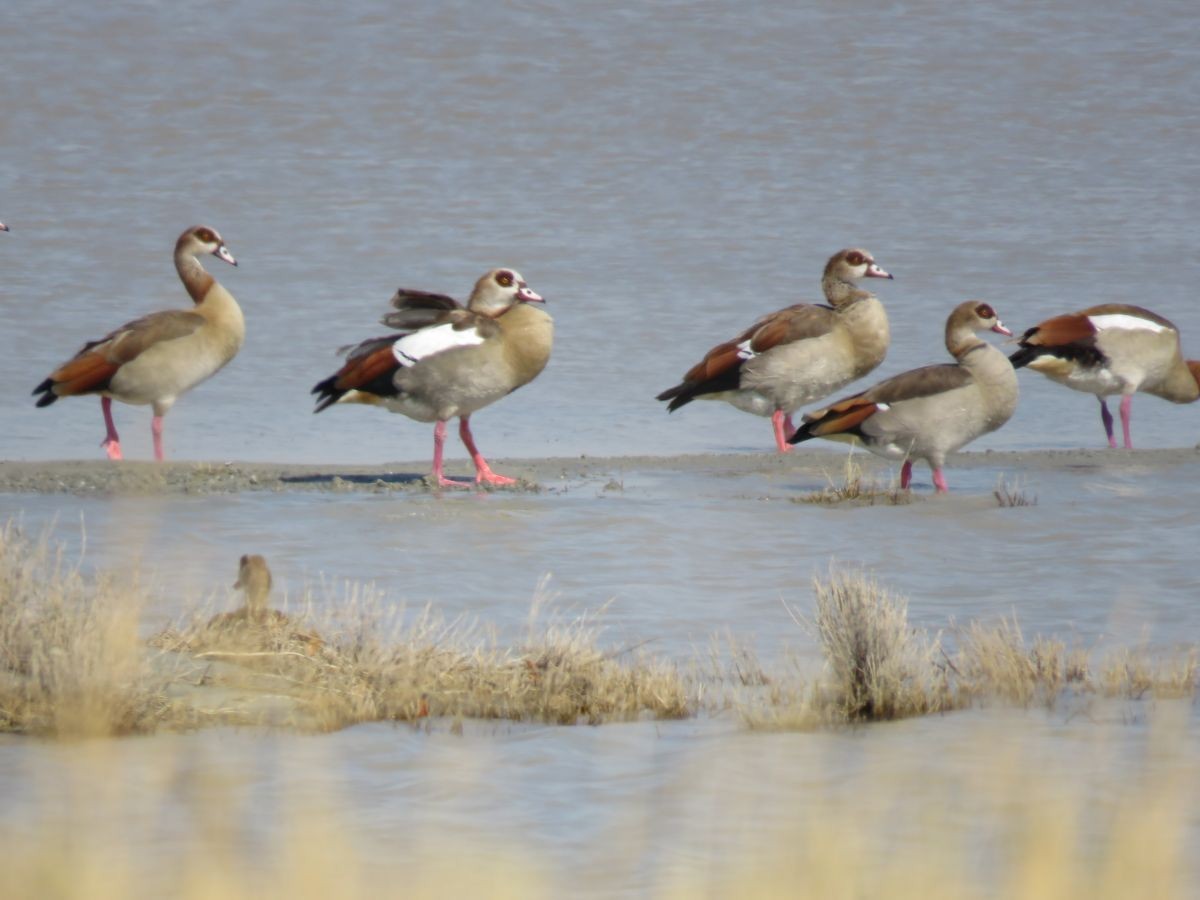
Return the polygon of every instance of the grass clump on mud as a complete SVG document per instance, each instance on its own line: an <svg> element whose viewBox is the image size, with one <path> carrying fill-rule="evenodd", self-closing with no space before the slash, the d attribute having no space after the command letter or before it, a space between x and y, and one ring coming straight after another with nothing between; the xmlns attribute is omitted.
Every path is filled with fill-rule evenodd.
<svg viewBox="0 0 1200 900"><path fill-rule="evenodd" d="M161 681L153 677L142 655L138 630L141 596L137 587L119 586L110 578L88 578L64 561L61 549L52 547L46 537L34 542L11 522L0 528L0 730L63 737L111 736L151 731L167 717L169 705Z"/></svg>
<svg viewBox="0 0 1200 900"><path fill-rule="evenodd" d="M817 613L811 621L793 612L793 618L817 637L826 666L819 678L808 681L794 671L780 679L763 672L753 681L740 676L740 683L764 686L742 691L734 704L749 727L799 729L914 717L991 703L1052 708L1063 702L1094 697L1133 699L1194 699L1200 680L1200 647L1183 647L1164 657L1143 649L1124 649L1093 666L1089 651L1040 635L1027 642L1014 616L991 625L975 622L950 630L957 647L952 653L940 633L932 634L908 623L906 602L887 591L865 573L832 569L827 579L813 579ZM746 648L736 647L731 655L739 673L756 669Z"/></svg>
<svg viewBox="0 0 1200 900"><path fill-rule="evenodd" d="M886 484L866 476L851 450L846 458L840 480L826 474L827 484L819 490L792 498L792 502L804 504L833 506L845 503L853 506L904 505L913 502L912 492L898 487L894 480Z"/></svg>
<svg viewBox="0 0 1200 900"><path fill-rule="evenodd" d="M692 713L686 681L675 665L647 657L637 649L603 650L598 643L601 627L593 617L539 620L546 603L543 590L535 598L525 639L510 647L474 621L447 620L428 607L410 619L387 608L381 597L367 589L351 586L337 604L338 616L316 626L307 619L278 618L233 630L215 619L197 619L156 637L155 644L195 659L237 665L238 670L223 666L220 677L236 681L239 668L253 670L264 689L274 686L296 698L296 721L324 731L368 721L414 721L429 717L491 719L567 724L683 717Z"/></svg>
<svg viewBox="0 0 1200 900"><path fill-rule="evenodd" d="M727 651L717 642L709 660L674 660L651 654L643 642L613 647L602 644L602 612L564 615L540 586L526 626L507 640L476 620L445 618L429 607L410 616L370 588L351 585L317 601L306 592L297 612L255 607L217 614L206 608L146 641L138 622L147 598L142 588L69 566L46 539L31 541L11 524L0 530L0 730L57 737L121 735L216 724L248 724L328 731L370 721L491 720L569 724L680 718L735 709L750 728L807 729L927 715L983 704L1049 707L1091 698L1195 698L1200 662L1195 645L1164 654L1130 648L1104 658L1049 637L1026 639L1014 617L992 624L972 622L933 634L909 623L907 604L862 571L833 569L813 584L815 607L811 619L792 609L792 618L814 637L825 665L814 678L798 656L764 667L751 647L730 634Z"/></svg>

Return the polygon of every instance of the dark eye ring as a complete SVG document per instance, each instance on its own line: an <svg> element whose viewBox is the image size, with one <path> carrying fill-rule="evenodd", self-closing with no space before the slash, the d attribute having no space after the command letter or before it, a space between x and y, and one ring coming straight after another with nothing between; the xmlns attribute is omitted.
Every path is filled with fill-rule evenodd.
<svg viewBox="0 0 1200 900"><path fill-rule="evenodd" d="M987 319L993 318L996 316L995 312L991 306L985 303L976 307L976 313L980 318Z"/></svg>
<svg viewBox="0 0 1200 900"><path fill-rule="evenodd" d="M864 260L862 254L856 251L854 251L847 255L847 262L851 265L856 266L862 264Z"/></svg>
<svg viewBox="0 0 1200 900"><path fill-rule="evenodd" d="M506 272L502 272L497 275L496 279L499 284L504 287L512 286L513 280L511 273Z"/></svg>

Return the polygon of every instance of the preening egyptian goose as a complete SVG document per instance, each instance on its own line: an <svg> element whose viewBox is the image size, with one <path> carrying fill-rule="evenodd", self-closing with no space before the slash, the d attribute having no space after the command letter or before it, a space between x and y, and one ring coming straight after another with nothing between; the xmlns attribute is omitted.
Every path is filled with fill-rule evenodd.
<svg viewBox="0 0 1200 900"><path fill-rule="evenodd" d="M1026 366L1069 388L1097 395L1109 446L1116 448L1112 418L1105 397L1121 393L1120 411L1125 449L1132 449L1130 424L1132 395L1139 390L1178 403L1191 403L1200 398L1200 362L1183 359L1179 331L1172 322L1144 308L1122 304L1106 304L1051 318L1027 330L1020 340L1020 349L1010 357L1015 368Z"/></svg>
<svg viewBox="0 0 1200 900"><path fill-rule="evenodd" d="M909 488L913 459L924 459L930 464L937 493L947 492L943 470L945 455L1006 423L1017 406L1018 390L1016 375L1005 354L975 336L977 331L988 330L1011 336L990 305L975 300L959 304L946 321L945 346L957 362L914 369L888 379L863 392L807 415L791 441L795 443L817 437L862 443L872 452L889 459L903 459L901 487Z"/></svg>
<svg viewBox="0 0 1200 900"><path fill-rule="evenodd" d="M77 354L50 374L33 392L40 408L52 404L60 397L99 393L107 431L102 445L110 459L119 460L123 455L111 411L112 399L135 405L153 405L152 429L155 458L163 461L163 418L179 396L214 375L235 356L244 342L245 328L242 311L234 297L203 268L197 257L209 253L234 266L238 264L215 229L198 225L183 232L175 243L174 260L177 272L194 303L194 309L157 311L127 323L99 340L89 341Z"/></svg>
<svg viewBox="0 0 1200 900"><path fill-rule="evenodd" d="M312 391L317 397L316 413L336 403L356 402L380 405L421 422L435 422L432 477L439 486L467 486L443 476L443 452L447 421L456 415L460 420L460 436L473 460L477 484L507 485L516 480L494 473L476 447L469 425L470 415L533 380L547 364L552 347L553 321L544 310L532 305L545 303L514 270L501 268L488 272L477 281L465 307L448 296L400 288L391 301L397 311L384 316L383 323L404 333L367 340L349 349L346 362L338 372L317 384Z"/></svg>
<svg viewBox="0 0 1200 900"><path fill-rule="evenodd" d="M876 264L869 251L851 248L839 251L827 261L821 284L829 305L797 304L767 315L733 339L711 349L698 364L686 373L682 382L656 396L659 401L670 401L667 411L673 411L697 398L723 400L748 413L771 417L778 451L791 451L786 439L795 431L790 414L801 406L822 398L875 369L885 357L890 338L887 314L881 302L871 293L858 287L859 278L894 278Z"/></svg>

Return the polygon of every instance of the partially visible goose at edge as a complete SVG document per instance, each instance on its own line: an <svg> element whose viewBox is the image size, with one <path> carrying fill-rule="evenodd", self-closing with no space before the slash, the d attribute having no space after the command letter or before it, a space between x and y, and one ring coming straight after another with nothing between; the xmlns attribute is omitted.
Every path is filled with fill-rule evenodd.
<svg viewBox="0 0 1200 900"><path fill-rule="evenodd" d="M1184 360L1179 331L1172 322L1146 309L1126 304L1105 304L1048 319L1027 330L1020 339L1020 348L1010 358L1015 368L1028 367L1069 388L1095 395L1100 403L1102 420L1110 448L1116 448L1112 417L1105 397L1122 394L1119 408L1125 449L1131 449L1131 407L1133 393L1142 391L1179 404L1195 402L1200 396L1200 361Z"/></svg>
<svg viewBox="0 0 1200 900"><path fill-rule="evenodd" d="M457 416L460 420L459 434L474 463L476 484L509 485L517 480L494 473L474 443L469 416L533 380L547 365L553 342L553 319L539 305L545 302L516 271L500 267L480 276L465 307L449 296L405 289L398 290L391 303L398 310L383 317L383 323L404 333L366 340L348 350L347 361L339 371L314 386L317 413L336 403L377 404L421 422L435 422L432 478L439 487L468 486L444 476L443 459L447 420Z"/></svg>
<svg viewBox="0 0 1200 900"><path fill-rule="evenodd" d="M122 459L120 440L111 414L112 399L134 405L153 405L152 430L155 458L163 461L163 418L181 395L215 374L235 356L244 342L245 328L242 310L232 295L204 269L197 257L208 253L234 266L238 265L219 234L208 226L195 226L184 231L175 243L174 260L176 270L195 305L192 310L164 310L135 319L99 339L87 342L72 358L57 368L33 391L39 408L50 405L61 397L99 393L107 431L102 445L111 460Z"/></svg>
<svg viewBox="0 0 1200 900"><path fill-rule="evenodd" d="M805 416L805 422L792 438L793 444L816 437L859 442L881 457L904 460L901 473L901 488L910 487L913 459L925 459L931 467L937 493L948 491L943 471L945 456L975 439L1002 426L1013 414L1019 397L1016 374L1004 353L977 337L976 332L987 330L1011 336L990 305L974 300L959 304L947 319L944 342L956 363L926 366L889 378L869 389Z"/></svg>
<svg viewBox="0 0 1200 900"><path fill-rule="evenodd" d="M820 399L869 373L883 361L891 338L884 305L872 293L857 286L861 278L891 278L865 249L849 248L837 252L828 260L820 283L829 306L801 303L765 315L736 337L711 349L684 377L681 383L659 394L656 399L668 402L671 413L694 399L725 400L744 412L771 417L778 452L791 451L786 439L795 433L791 415L800 406Z"/></svg>

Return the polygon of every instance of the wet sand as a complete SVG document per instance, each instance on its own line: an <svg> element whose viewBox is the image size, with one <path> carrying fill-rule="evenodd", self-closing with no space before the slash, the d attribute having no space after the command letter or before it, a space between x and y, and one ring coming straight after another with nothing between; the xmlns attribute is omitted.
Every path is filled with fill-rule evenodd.
<svg viewBox="0 0 1200 900"><path fill-rule="evenodd" d="M0 461L0 493L66 493L84 495L147 494L223 494L258 491L423 492L434 489L427 480L428 461L389 462L371 466L355 465L228 462L164 462L87 460ZM673 473L701 476L771 476L814 478L822 483L846 461L845 451L817 451L782 455L768 453L513 459L494 461L495 470L519 479L518 486L486 489L510 492L553 490L556 485L600 479L618 479L634 473ZM1122 451L1099 449L965 452L953 455L946 465L953 491L953 470L990 467L1017 474L1023 471L1160 470L1200 462L1200 447ZM854 457L869 476L885 479L899 467L863 452ZM450 477L470 478L469 467L451 465Z"/></svg>

